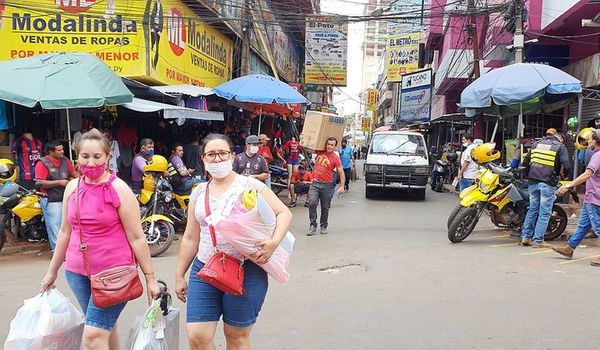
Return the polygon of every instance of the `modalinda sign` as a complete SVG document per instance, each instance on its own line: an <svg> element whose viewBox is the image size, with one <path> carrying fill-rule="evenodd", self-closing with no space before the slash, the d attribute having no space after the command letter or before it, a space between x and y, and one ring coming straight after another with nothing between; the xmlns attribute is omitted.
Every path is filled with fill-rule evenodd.
<svg viewBox="0 0 600 350"><path fill-rule="evenodd" d="M201 21L197 15L178 0L21 0L0 5L0 60L26 57L47 52L87 52L95 54L120 75L165 84L189 84L212 87L231 79L233 42L213 27Z"/></svg>

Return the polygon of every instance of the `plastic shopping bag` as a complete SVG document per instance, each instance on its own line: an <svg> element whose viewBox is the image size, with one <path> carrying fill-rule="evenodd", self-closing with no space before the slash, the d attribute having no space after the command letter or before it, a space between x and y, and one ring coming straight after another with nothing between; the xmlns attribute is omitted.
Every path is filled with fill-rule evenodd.
<svg viewBox="0 0 600 350"><path fill-rule="evenodd" d="M167 315L163 315L160 306L160 300L156 300L147 310L143 315L137 317L130 332L126 345L126 349L131 350L175 350L179 349L179 309L169 306Z"/></svg>
<svg viewBox="0 0 600 350"><path fill-rule="evenodd" d="M24 301L24 305L17 311L15 318L11 321L9 333L4 345L4 350L20 350L24 349L31 350L80 350L84 323L84 318L80 311L62 294L55 288L46 293L40 294Z"/></svg>
<svg viewBox="0 0 600 350"><path fill-rule="evenodd" d="M219 215L208 219L214 224L218 232L245 257L252 260L252 255L259 251L256 243L269 239L273 234L276 224L276 215L265 200L255 191L246 191ZM259 265L263 269L277 281L283 283L289 281L289 274L287 270L295 239L292 234L288 232L267 263Z"/></svg>

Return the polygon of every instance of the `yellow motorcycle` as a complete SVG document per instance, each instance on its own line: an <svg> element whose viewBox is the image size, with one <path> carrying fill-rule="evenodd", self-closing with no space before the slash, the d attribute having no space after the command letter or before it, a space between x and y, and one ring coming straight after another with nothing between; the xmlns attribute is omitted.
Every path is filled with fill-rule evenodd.
<svg viewBox="0 0 600 350"><path fill-rule="evenodd" d="M41 186L36 184L36 189L28 190L14 182L7 182L2 187L0 191L0 207L5 216L0 225L0 250L5 242L5 231L7 228L14 232L19 239L27 239L28 242L38 242L47 240L47 235L40 202L40 197L45 195L38 192ZM10 226L11 220L14 225Z"/></svg>
<svg viewBox="0 0 600 350"><path fill-rule="evenodd" d="M496 144L483 144L478 158L473 151L472 158L483 164L480 174L476 179L475 184L463 190L460 195L460 205L453 210L448 220L448 237L451 242L458 243L467 238L473 231L483 212L487 212L495 226L511 229L515 232L520 232L523 223L529 206L529 197L525 183L517 179L512 169L496 166L492 162L500 157L499 152L493 150ZM552 208L552 213L545 236L545 240L554 240L564 233L568 219L565 210L555 203L560 199L558 197ZM569 192L577 203L579 198L573 189Z"/></svg>
<svg viewBox="0 0 600 350"><path fill-rule="evenodd" d="M173 191L171 186L165 173L168 168L168 163L166 159L159 155L154 155L144 168L145 173L143 181L143 187L138 198L140 205L140 211L143 231L152 257L159 256L168 250L175 238L175 232L174 223L165 213L164 208L166 204L172 201L173 197Z"/></svg>

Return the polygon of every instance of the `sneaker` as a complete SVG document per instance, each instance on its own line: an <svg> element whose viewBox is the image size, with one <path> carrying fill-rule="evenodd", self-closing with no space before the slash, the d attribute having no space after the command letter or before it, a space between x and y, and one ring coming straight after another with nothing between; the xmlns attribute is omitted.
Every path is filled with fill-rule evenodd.
<svg viewBox="0 0 600 350"><path fill-rule="evenodd" d="M568 245L563 245L565 246L555 247L551 247L553 251L554 251L569 259L570 259L573 257L574 249L572 248Z"/></svg>
<svg viewBox="0 0 600 350"><path fill-rule="evenodd" d="M295 208L296 206L296 202L291 202L288 207L291 208Z"/></svg>
<svg viewBox="0 0 600 350"><path fill-rule="evenodd" d="M599 267L600 265L600 258L596 258L596 259L590 261L590 265L592 266Z"/></svg>
<svg viewBox="0 0 600 350"><path fill-rule="evenodd" d="M326 234L328 233L327 228L328 227L321 227L320 232L322 234Z"/></svg>
<svg viewBox="0 0 600 350"><path fill-rule="evenodd" d="M525 246L531 246L532 244L532 240L530 239L521 239L520 244L520 245Z"/></svg>
<svg viewBox="0 0 600 350"><path fill-rule="evenodd" d="M552 246L551 245L547 243L542 241L543 242L536 243L538 242L534 242L532 245L532 248L552 248Z"/></svg>
<svg viewBox="0 0 600 350"><path fill-rule="evenodd" d="M312 236L316 234L317 227L312 225L311 225L308 232L307 231L307 236Z"/></svg>

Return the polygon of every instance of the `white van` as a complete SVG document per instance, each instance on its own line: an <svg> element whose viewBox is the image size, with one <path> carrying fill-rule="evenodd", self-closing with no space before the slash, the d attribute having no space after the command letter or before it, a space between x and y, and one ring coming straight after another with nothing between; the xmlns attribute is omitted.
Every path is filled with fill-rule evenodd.
<svg viewBox="0 0 600 350"><path fill-rule="evenodd" d="M372 198L377 191L384 191L389 188L403 189L415 192L419 199L425 199L426 188L430 171L427 149L423 134L407 131L390 131L375 132L372 137L364 168L366 186L364 195L368 198Z"/></svg>

